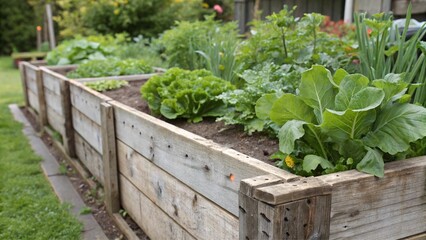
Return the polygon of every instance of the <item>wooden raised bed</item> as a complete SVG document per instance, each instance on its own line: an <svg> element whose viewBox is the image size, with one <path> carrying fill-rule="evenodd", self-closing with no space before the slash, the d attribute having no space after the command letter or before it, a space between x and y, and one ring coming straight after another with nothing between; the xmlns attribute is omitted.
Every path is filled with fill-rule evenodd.
<svg viewBox="0 0 426 240"><path fill-rule="evenodd" d="M59 90L60 98L68 98L69 105L68 112L70 116L76 154L87 168L104 184L107 205L109 213L116 213L121 206L152 239L367 239L398 239L426 232L426 158L417 158L386 164L385 178L380 179L355 171L349 171L313 178L302 178L222 146L115 101L86 87L77 81L68 79L47 68L43 68L43 82L54 82L58 86L67 86L68 93ZM46 97L47 107L50 101Z"/></svg>

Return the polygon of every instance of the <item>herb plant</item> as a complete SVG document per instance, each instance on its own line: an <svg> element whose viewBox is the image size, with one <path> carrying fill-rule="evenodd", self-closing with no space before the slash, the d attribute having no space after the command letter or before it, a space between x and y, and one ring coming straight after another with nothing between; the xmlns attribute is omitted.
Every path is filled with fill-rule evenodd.
<svg viewBox="0 0 426 240"><path fill-rule="evenodd" d="M210 116L220 116L224 114L226 108L222 101L215 97L226 91L234 89L233 85L226 81L212 75L212 73L206 70L196 70L192 71L176 68L172 68L161 75L157 75L149 79L141 88L142 97L146 100L153 114L162 115L168 119L187 118L189 121L196 122L202 121L203 117Z"/></svg>
<svg viewBox="0 0 426 240"><path fill-rule="evenodd" d="M104 60L92 60L87 62L80 65L73 71L67 74L67 77L72 78L79 78L102 77L110 76L133 75L138 74L153 73L153 68L145 63L146 62L142 60L132 59L121 60L115 59L106 59Z"/></svg>
<svg viewBox="0 0 426 240"><path fill-rule="evenodd" d="M278 134L281 157L281 166L302 175L316 175L356 168L361 171L380 177L384 176L384 154L389 157L408 150L411 143L426 136L426 108L409 103L410 96L406 94L409 84L404 81L400 74L388 74L382 79L371 80L360 74L350 74L340 69L332 76L329 70L322 66L314 66L302 74L298 95L287 93L271 101L263 101L259 99L256 109L260 118L268 117L275 123L281 127ZM262 99L269 98L266 94ZM265 117L265 111L270 113Z"/></svg>
<svg viewBox="0 0 426 240"><path fill-rule="evenodd" d="M96 91L100 92L117 89L128 85L128 82L124 80L100 80L102 81L88 82L84 83L86 86Z"/></svg>

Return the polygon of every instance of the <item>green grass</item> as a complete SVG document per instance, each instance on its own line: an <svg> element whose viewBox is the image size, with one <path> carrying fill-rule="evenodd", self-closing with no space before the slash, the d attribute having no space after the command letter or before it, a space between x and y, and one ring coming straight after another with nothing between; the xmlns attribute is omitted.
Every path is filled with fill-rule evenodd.
<svg viewBox="0 0 426 240"><path fill-rule="evenodd" d="M41 171L40 164L41 158L33 152L26 138L22 132L22 125L15 122L8 108L8 104L14 103L23 104L23 98L19 70L13 69L11 57L0 57L0 239L80 239L80 235L82 230L82 225L68 212L69 206L60 203Z"/></svg>

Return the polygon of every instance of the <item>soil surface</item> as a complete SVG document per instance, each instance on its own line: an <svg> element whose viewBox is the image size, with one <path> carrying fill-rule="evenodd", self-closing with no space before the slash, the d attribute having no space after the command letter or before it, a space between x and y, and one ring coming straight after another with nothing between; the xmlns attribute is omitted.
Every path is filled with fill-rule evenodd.
<svg viewBox="0 0 426 240"><path fill-rule="evenodd" d="M92 188L87 179L82 178L72 166L67 162L66 158L61 151L56 148L53 143L53 139L45 132L41 136L41 138L51 153L57 160L63 169L64 172L69 178L74 187L80 195L87 207L90 208L93 215L103 230L108 239L115 240L123 240L127 239L121 232L107 212L102 199L102 189L96 187ZM141 240L149 240L149 238L127 214L124 219L131 228ZM20 108L37 133L41 130L34 117L27 109Z"/></svg>
<svg viewBox="0 0 426 240"><path fill-rule="evenodd" d="M183 119L171 120L161 118L165 121L210 140L247 155L263 161L275 166L274 162L269 159L270 155L278 151L278 139L272 139L264 134L256 133L249 135L244 132L242 126L230 125L226 125L222 122L217 122L211 118L205 118L201 123L190 123ZM150 110L146 101L141 98L140 87L143 85L145 81L131 81L128 86L101 93L118 101L143 112L150 114Z"/></svg>

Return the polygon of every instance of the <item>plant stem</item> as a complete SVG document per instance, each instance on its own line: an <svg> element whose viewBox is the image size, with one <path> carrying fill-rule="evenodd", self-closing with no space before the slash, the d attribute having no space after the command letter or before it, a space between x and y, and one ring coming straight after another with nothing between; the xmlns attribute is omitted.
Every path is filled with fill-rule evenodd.
<svg viewBox="0 0 426 240"><path fill-rule="evenodd" d="M282 41L284 49L285 58L289 57L288 56L288 54L286 45L285 34L284 29L285 28L281 27Z"/></svg>
<svg viewBox="0 0 426 240"><path fill-rule="evenodd" d="M327 154L325 150L321 140L315 131L310 124L307 124L310 131L312 132L320 147L322 152L322 157L325 159L327 159Z"/></svg>

